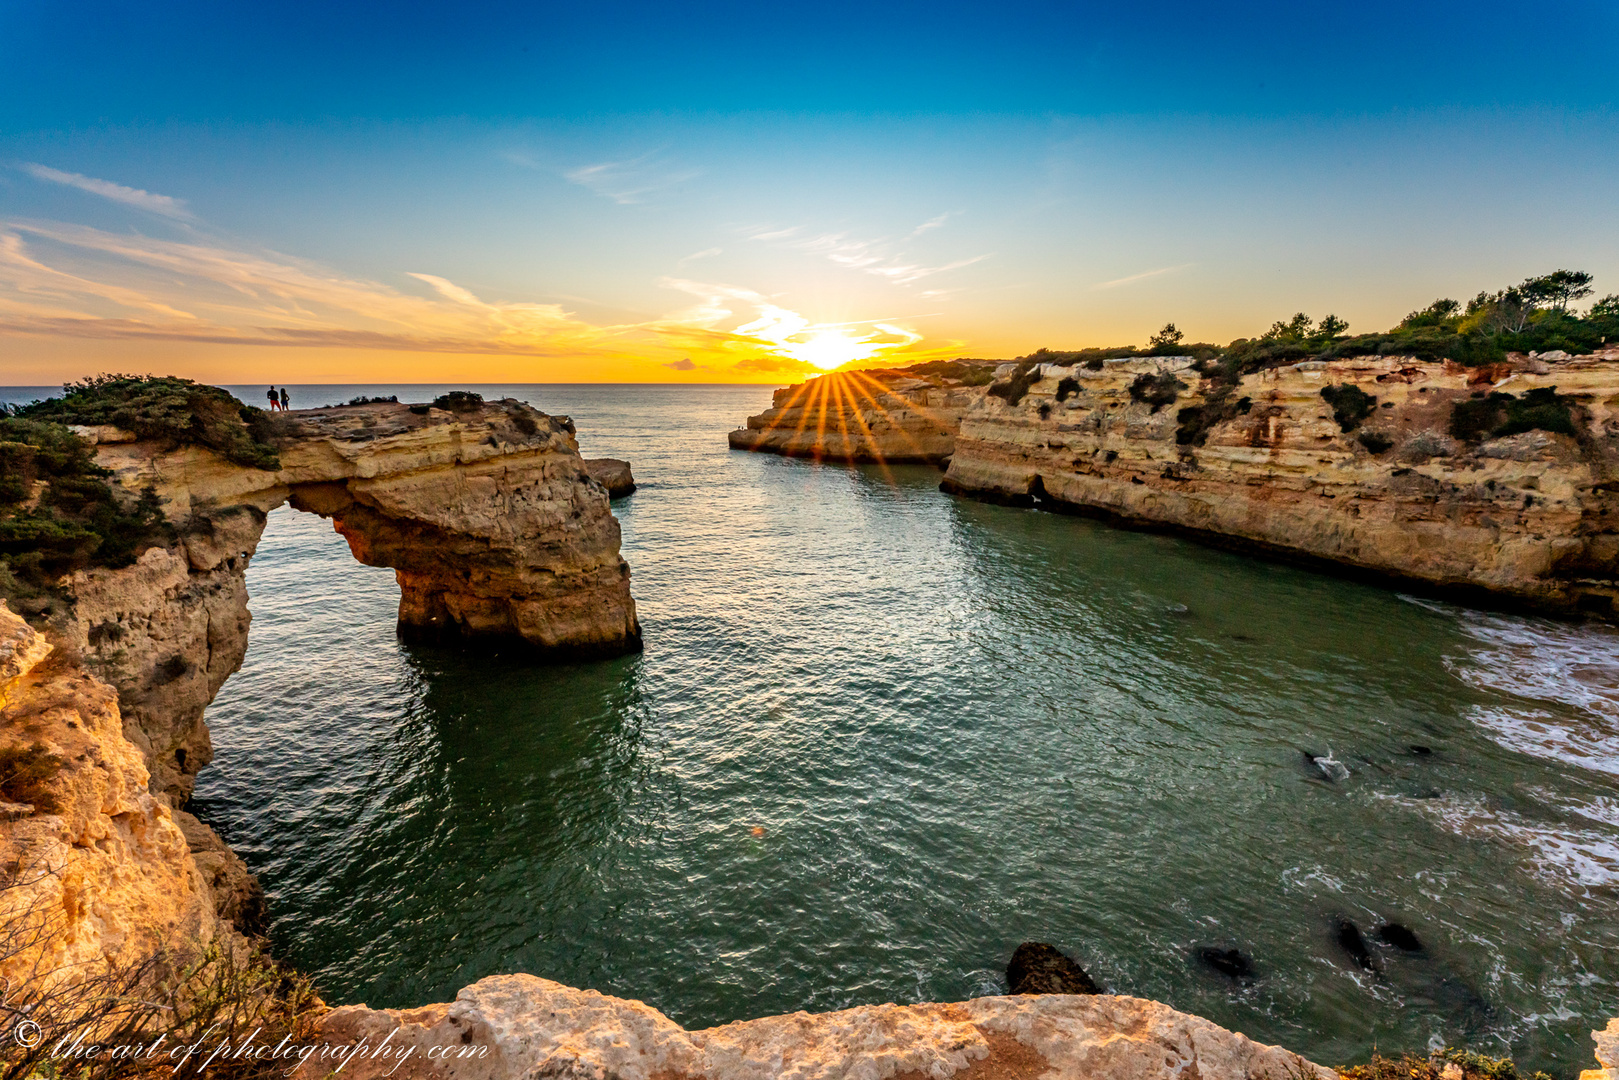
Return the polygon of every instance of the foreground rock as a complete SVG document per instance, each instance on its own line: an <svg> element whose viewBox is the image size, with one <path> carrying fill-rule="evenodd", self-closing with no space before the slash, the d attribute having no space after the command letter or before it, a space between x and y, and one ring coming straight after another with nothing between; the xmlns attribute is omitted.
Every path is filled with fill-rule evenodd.
<svg viewBox="0 0 1619 1080"><path fill-rule="evenodd" d="M1370 571L1466 594L1496 594L1551 611L1616 616L1619 518L1619 349L1599 356L1476 368L1395 357L1308 362L1248 375L1232 386L1201 376L1189 357L1108 361L1099 368L1039 366L1022 394L1006 391L1018 374L1010 371L966 413L944 486L947 491L995 500L1096 513L1122 522L1176 529L1226 544Z"/></svg>
<svg viewBox="0 0 1619 1080"><path fill-rule="evenodd" d="M176 942L207 943L229 927L215 915L220 908L253 908L256 886L220 873L229 897L217 897L191 852L173 811L148 791L148 773L139 749L125 738L115 690L70 661L0 602L0 752L6 756L6 801L0 821L0 924L7 928L0 952L0 980L15 991L50 973L94 971L103 959L132 964ZM18 761L30 759L32 782L18 783Z"/></svg>
<svg viewBox="0 0 1619 1080"><path fill-rule="evenodd" d="M828 374L775 392L771 410L748 418L746 427L729 432L728 441L732 448L836 461L904 463L909 462L942 463L951 456L963 412L982 392L963 385L959 379L913 377L904 369Z"/></svg>
<svg viewBox="0 0 1619 1080"><path fill-rule="evenodd" d="M1597 1045L1596 1055L1599 1069L1581 1071L1580 1080L1619 1080L1619 1019L1614 1019L1609 1021L1604 1030L1592 1031L1592 1036Z"/></svg>
<svg viewBox="0 0 1619 1080"><path fill-rule="evenodd" d="M486 978L462 990L454 1003L404 1010L375 1010L362 1006L339 1008L326 1016L319 1035L323 1044L355 1051L341 1074L363 1080L382 1076L504 1080L555 1078L606 1080L784 1080L997 1078L1104 1077L1108 1080L1246 1080L1335 1079L1336 1074L1280 1048L1268 1046L1155 1002L1120 996L991 997L950 1004L876 1005L823 1014L794 1013L688 1032L650 1006L521 974ZM317 1080L333 1068L330 1054L304 1062L299 1080Z"/></svg>

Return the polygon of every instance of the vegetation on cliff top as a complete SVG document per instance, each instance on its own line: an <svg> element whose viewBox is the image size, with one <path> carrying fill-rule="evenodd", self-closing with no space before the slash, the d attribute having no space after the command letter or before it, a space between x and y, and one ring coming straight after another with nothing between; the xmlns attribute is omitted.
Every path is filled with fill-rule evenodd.
<svg viewBox="0 0 1619 1080"><path fill-rule="evenodd" d="M17 416L69 425L111 425L133 432L140 438L160 441L170 446L199 445L214 450L234 464L268 470L278 469L274 422L266 411L243 404L224 390L182 378L104 374L65 384L63 397L34 402L14 410Z"/></svg>
<svg viewBox="0 0 1619 1080"><path fill-rule="evenodd" d="M0 594L23 600L40 597L63 574L90 567L128 566L147 547L173 540L173 534L150 487L136 499L114 490L105 480L111 474L96 464L93 446L66 425L111 425L170 448L185 445L205 446L236 465L267 470L279 468L273 419L262 410L241 404L225 390L181 378L104 374L65 384L63 396L16 407L0 416Z"/></svg>
<svg viewBox="0 0 1619 1080"><path fill-rule="evenodd" d="M131 503L117 497L104 479L109 473L95 463L92 445L60 423L0 415L0 595L16 598L36 595L60 575L91 566L117 567L127 565L147 546L169 540L172 534L151 488Z"/></svg>
<svg viewBox="0 0 1619 1080"><path fill-rule="evenodd" d="M1078 364L1100 371L1106 360L1159 356L1188 356L1198 361L1201 372L1232 382L1249 373L1308 360L1324 360L1370 355L1405 356L1475 365L1504 361L1508 353L1563 351L1579 355L1619 341L1619 293L1601 298L1582 314L1572 305L1593 295L1591 273L1561 269L1494 292L1482 291L1465 304L1445 297L1407 315L1400 323L1385 332L1350 335L1347 322L1330 313L1318 322L1302 311L1275 323L1259 337L1238 339L1225 346L1186 342L1183 332L1170 322L1144 345L1060 351L1043 348L1017 360L1068 366Z"/></svg>

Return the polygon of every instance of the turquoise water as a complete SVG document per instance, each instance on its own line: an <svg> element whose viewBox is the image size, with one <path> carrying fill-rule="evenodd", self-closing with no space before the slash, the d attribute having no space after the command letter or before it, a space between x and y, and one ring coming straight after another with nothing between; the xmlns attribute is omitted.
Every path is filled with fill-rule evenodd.
<svg viewBox="0 0 1619 1080"><path fill-rule="evenodd" d="M1567 1075L1590 1060L1587 1032L1619 1008L1619 636L1609 629L1471 612L1162 537L943 496L932 469L828 466L727 450L724 432L769 403L768 388L519 387L514 394L577 420L585 453L631 459L641 490L616 504L646 637L645 654L592 665L545 666L510 648L427 649L396 640L392 572L356 565L327 522L283 508L274 514L248 576L254 620L247 661L208 713L218 757L200 778L195 804L264 880L278 952L313 975L329 1000L395 1006L445 999L484 974L518 970L649 1002L685 1025L884 1001L952 1000L1004 990L1003 966L1019 940L1053 941L1113 990L1152 997L1329 1063L1458 1040ZM1374 944L1381 973L1360 970L1334 941L1337 918L1367 930L1388 919L1412 927L1428 948L1414 957ZM1234 982L1193 958L1202 946L1235 947L1254 957L1255 977ZM380 391L417 399L434 390L294 387L297 405ZM1348 773L1331 783L1303 752L1334 755Z"/></svg>

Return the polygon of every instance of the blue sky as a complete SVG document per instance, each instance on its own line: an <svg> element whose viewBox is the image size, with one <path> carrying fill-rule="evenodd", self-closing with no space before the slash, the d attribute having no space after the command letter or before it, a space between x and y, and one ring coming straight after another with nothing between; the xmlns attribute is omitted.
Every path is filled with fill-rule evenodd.
<svg viewBox="0 0 1619 1080"><path fill-rule="evenodd" d="M1300 309L1377 330L1439 295L1466 296L1564 265L1596 272L1599 292L1619 291L1619 135L1611 71L1619 5L1589 2L1513 5L701 4L118 5L15 2L0 7L0 380L38 383L110 368L168 370L218 381L424 379L784 381L819 363L953 355L1008 356L1038 348L1136 342L1170 319L1197 338L1224 342Z"/></svg>

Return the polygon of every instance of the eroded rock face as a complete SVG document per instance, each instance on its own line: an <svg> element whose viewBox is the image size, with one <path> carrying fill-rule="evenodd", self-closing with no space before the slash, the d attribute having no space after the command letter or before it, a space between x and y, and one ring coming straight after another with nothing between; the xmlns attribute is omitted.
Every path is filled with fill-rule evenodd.
<svg viewBox="0 0 1619 1080"><path fill-rule="evenodd" d="M434 636L515 635L556 654L615 654L639 647L640 633L607 490L580 457L571 422L510 401L454 412L391 403L289 413L280 471L270 472L236 466L202 447L165 448L96 430L98 460L131 495L151 486L179 536L173 546L148 549L131 568L79 572L69 581L70 606L52 627L90 670L117 688L127 737L147 756L154 791L179 806L189 797L194 775L213 755L202 713L245 655L249 618L245 574L270 510L286 502L332 519L360 562L394 568L401 588L400 628Z"/></svg>
<svg viewBox="0 0 1619 1080"><path fill-rule="evenodd" d="M1171 1080L1187 1075L1209 1080L1287 1080L1297 1076L1334 1080L1336 1074L1277 1047L1266 1046L1161 1004L1131 997L1056 995L982 998L954 1004L877 1005L823 1014L794 1013L688 1032L650 1006L523 975L489 977L462 990L454 1003L400 1011L345 1006L327 1015L321 1030L322 1042L357 1049L343 1073L365 1080L375 1077L455 1077L461 1080L516 1080L527 1077L633 1080L789 1080L969 1078L1106 1077L1110 1080ZM314 1080L330 1071L333 1059L312 1058L299 1069L300 1080Z"/></svg>
<svg viewBox="0 0 1619 1080"><path fill-rule="evenodd" d="M0 744L9 748L41 745L61 766L41 784L40 803L12 808L0 826L0 870L10 887L0 891L0 922L27 940L8 935L6 953L0 956L0 979L15 989L40 973L94 970L99 960L136 961L168 945L208 942L222 931L214 895L191 858L186 839L168 807L148 791L148 776L141 751L125 738L115 691L62 655L52 655L44 640L0 601L0 640L14 644L9 694L0 713Z"/></svg>
<svg viewBox="0 0 1619 1080"><path fill-rule="evenodd" d="M1390 356L1308 363L1252 374L1227 390L1199 374L1188 357L1108 361L1100 370L1043 366L1016 404L987 393L965 414L944 488L986 499L1089 511L1130 523L1183 530L1240 546L1354 567L1458 590L1503 594L1544 609L1615 617L1619 573L1619 349L1598 356L1476 368ZM1570 408L1577 435L1535 429L1493 438L1453 438L1452 411L1494 393L1524 395L1553 388ZM1345 386L1372 400L1339 395Z"/></svg>
<svg viewBox="0 0 1619 1080"><path fill-rule="evenodd" d="M732 431L727 438L733 448L829 460L863 462L943 462L954 452L955 435L966 407L983 392L944 380L912 378L897 370L827 374L775 392L772 409L747 419L747 427Z"/></svg>

